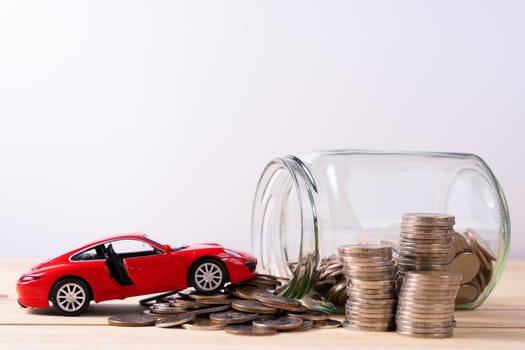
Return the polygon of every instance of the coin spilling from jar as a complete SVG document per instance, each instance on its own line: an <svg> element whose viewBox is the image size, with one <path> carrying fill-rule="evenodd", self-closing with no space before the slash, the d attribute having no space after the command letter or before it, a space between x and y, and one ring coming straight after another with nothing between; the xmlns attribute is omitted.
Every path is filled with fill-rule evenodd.
<svg viewBox="0 0 525 350"><path fill-rule="evenodd" d="M141 314L122 315L109 317L107 322L111 325L131 327L148 326L155 326L161 328L180 328L190 330L223 330L232 334L258 336L273 335L279 332L295 332L304 331L314 328L337 328L341 326L341 322L331 318L331 314L324 311L311 310L305 306L298 300L277 295L284 280L274 276L259 273L256 277L241 283L227 285L221 293L213 294L200 294L190 288L183 291L168 293L141 300L140 304L147 308Z"/></svg>
<svg viewBox="0 0 525 350"><path fill-rule="evenodd" d="M478 298L489 283L493 276L494 270L493 264L497 257L483 238L472 229L468 229L461 233L452 231L448 238L443 239L442 244L434 245L429 240L429 246L426 253L416 249L425 250L425 246L417 248L418 243L411 244L417 247L412 249L405 237L404 253L400 253L400 246L391 242L380 242L392 246L392 257L400 275L407 271L420 270L423 266L430 270L458 272L462 275L459 291L455 300L455 305L460 305L472 302ZM315 299L328 301L340 310L344 310L346 299L346 281L343 271L343 265L335 254L321 259L318 267L314 272L312 292L310 296ZM434 260L438 255L447 256L436 264L428 263L429 259ZM298 265L296 261L289 264L291 271L295 271ZM421 257L417 258L411 254L413 250ZM432 250L437 251L442 250L436 254L431 254ZM400 254L404 259L400 260ZM424 254L429 254L424 258ZM408 242L412 240L408 238Z"/></svg>

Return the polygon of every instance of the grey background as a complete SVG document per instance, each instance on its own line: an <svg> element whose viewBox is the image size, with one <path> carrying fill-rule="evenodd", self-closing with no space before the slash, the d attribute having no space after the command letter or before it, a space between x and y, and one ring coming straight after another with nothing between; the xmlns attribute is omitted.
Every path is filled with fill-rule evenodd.
<svg viewBox="0 0 525 350"><path fill-rule="evenodd" d="M106 235L124 232L149 232L162 241L173 243L217 241L234 248L249 250L251 203L258 177L266 163L275 156L305 153L320 149L354 148L473 152L481 156L492 168L506 192L512 219L511 258L525 257L524 189L522 183L524 169L525 55L525 1L49 1L1 1L0 6L0 230L3 257L46 257Z"/></svg>

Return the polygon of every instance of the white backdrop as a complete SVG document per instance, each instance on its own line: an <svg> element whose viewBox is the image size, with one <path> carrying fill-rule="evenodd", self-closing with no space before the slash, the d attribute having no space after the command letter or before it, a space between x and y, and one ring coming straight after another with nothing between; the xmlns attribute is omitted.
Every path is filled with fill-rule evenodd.
<svg viewBox="0 0 525 350"><path fill-rule="evenodd" d="M525 1L47 1L14 1L0 1L0 233L2 241L0 256L46 257L109 234L125 232L147 232L168 243L217 241L234 248L249 250L251 203L259 173L272 157L324 149L353 148L470 152L478 154L491 166L506 192L512 219L511 257L525 257L524 123L525 101Z"/></svg>

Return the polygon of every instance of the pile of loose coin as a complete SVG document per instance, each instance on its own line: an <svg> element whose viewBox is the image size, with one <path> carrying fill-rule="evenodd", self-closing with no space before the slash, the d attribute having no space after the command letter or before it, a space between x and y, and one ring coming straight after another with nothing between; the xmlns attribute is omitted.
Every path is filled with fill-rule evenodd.
<svg viewBox="0 0 525 350"><path fill-rule="evenodd" d="M281 283L279 279L272 276L259 274L252 279L239 284L230 284L220 293L211 295L198 293L190 289L172 294L167 294L143 300L141 304L148 307L141 315L131 315L113 316L108 319L109 324L120 326L150 326L154 325L161 328L179 328L197 330L224 330L229 333L248 335L270 335L275 334L279 331L303 331L313 328L334 328L342 326L339 321L331 319L328 312L310 310L297 300L280 296L273 293L279 289Z"/></svg>
<svg viewBox="0 0 525 350"><path fill-rule="evenodd" d="M384 331L393 330L395 326L394 319L397 296L396 291L396 270L392 258L392 248L385 245L362 244L342 246L338 248L339 255L347 283L347 303L346 301L344 327L370 331Z"/></svg>
<svg viewBox="0 0 525 350"><path fill-rule="evenodd" d="M322 299L323 298L337 307L344 307L347 298L346 291L346 282L342 266L337 255L333 255L327 258L323 258L320 262L318 268L316 269L313 281L313 292L311 296L314 298Z"/></svg>
<svg viewBox="0 0 525 350"><path fill-rule="evenodd" d="M454 238L454 257L450 265L450 271L461 273L462 277L461 283L456 300L456 305L466 304L476 300L491 280L493 273L493 268L492 261L496 260L495 255L485 241L473 230L467 229L463 234L455 233Z"/></svg>
<svg viewBox="0 0 525 350"><path fill-rule="evenodd" d="M453 314L455 307L454 301L458 290L461 277L459 273L432 271L412 271L406 273L403 279L402 286L399 295L396 317L396 332L400 334L421 337L451 337L455 326Z"/></svg>

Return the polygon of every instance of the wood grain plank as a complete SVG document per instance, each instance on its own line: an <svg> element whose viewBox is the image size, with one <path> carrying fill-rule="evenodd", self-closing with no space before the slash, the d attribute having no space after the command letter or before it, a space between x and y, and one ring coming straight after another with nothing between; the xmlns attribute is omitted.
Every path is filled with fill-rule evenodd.
<svg viewBox="0 0 525 350"><path fill-rule="evenodd" d="M300 333L283 333L269 337L246 337L231 335L221 331L214 332L194 331L179 329L161 329L153 327L137 328L115 327L107 325L107 317L116 314L133 314L142 311L137 298L115 301L92 305L85 315L78 317L65 317L54 314L53 309L23 310L16 303L15 284L18 276L37 261L31 260L16 260L0 259L0 293L8 296L0 298L0 349L23 349L32 348L60 350L75 347L105 349L125 348L126 350L141 349L153 347L157 349L201 349L205 348L226 349L249 348L253 349L290 348L314 348L329 347L335 349L367 349L374 348L407 349L424 347L428 349L448 349L452 348L473 349L495 348L502 349L523 349L525 342L525 296L522 292L525 288L525 261L510 261L500 282L484 305L477 310L456 312L457 327L451 339L424 339L401 336L393 332L377 333L360 332L343 329L327 330L316 330Z"/></svg>

